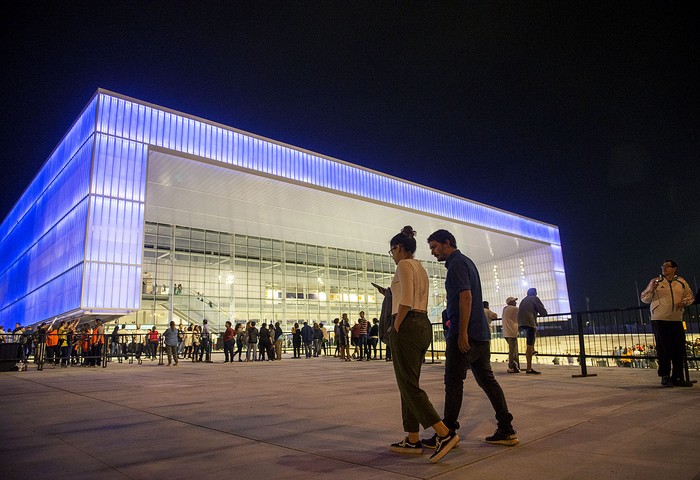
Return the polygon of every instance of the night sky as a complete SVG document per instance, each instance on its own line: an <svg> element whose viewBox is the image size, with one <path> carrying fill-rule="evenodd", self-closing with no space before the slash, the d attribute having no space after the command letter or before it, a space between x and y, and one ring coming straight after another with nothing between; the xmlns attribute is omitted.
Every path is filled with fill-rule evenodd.
<svg viewBox="0 0 700 480"><path fill-rule="evenodd" d="M93 94L100 87L334 157L559 226L572 310L599 309L637 305L635 281L641 291L666 258L674 259L695 290L700 279L699 137L698 20L690 2L360 2L231 2L197 1L6 2L2 23L3 94L2 98L0 215L3 219Z"/></svg>

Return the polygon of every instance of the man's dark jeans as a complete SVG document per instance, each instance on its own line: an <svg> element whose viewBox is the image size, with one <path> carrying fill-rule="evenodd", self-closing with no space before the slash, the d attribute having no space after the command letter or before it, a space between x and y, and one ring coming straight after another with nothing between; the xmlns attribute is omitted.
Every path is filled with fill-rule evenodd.
<svg viewBox="0 0 700 480"><path fill-rule="evenodd" d="M363 358L370 359L369 352L369 348L368 335L364 334L360 334L358 339L359 351L358 359L365 359Z"/></svg>
<svg viewBox="0 0 700 480"><path fill-rule="evenodd" d="M458 430L460 426L458 421L463 399L463 384L470 367L477 383L486 394L495 410L499 431L506 434L513 433L512 421L513 417L509 412L504 394L500 386L494 377L490 362L490 341L475 341L470 338L470 350L465 353L460 352L457 342L457 334L447 338L446 351L445 374L444 380L445 384L445 395L444 422L449 429Z"/></svg>
<svg viewBox="0 0 700 480"><path fill-rule="evenodd" d="M651 323L653 332L655 336L658 359L658 376L662 377L666 376L670 376L675 380L679 380L684 379L685 333L682 321L653 320Z"/></svg>

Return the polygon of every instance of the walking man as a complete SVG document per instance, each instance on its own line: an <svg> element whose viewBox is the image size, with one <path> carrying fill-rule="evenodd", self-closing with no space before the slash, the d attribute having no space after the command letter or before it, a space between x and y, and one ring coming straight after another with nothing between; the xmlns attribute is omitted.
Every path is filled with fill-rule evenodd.
<svg viewBox="0 0 700 480"><path fill-rule="evenodd" d="M447 271L445 283L449 326L446 336L445 389L444 424L453 432L459 429L460 425L458 421L463 399L463 387L468 369L471 369L478 385L486 394L494 409L497 422L497 429L494 434L486 438L486 442L511 446L518 444L519 440L512 425L512 416L509 412L504 394L493 374L490 362L490 332L484 311L480 278L477 268L473 261L458 250L454 236L445 229L433 232L428 239L431 253L439 261L445 261ZM424 447L435 448L435 437L422 440Z"/></svg>

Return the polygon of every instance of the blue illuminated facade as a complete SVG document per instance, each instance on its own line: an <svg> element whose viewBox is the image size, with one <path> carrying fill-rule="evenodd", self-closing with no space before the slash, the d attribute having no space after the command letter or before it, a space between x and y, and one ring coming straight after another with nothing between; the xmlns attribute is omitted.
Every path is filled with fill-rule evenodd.
<svg viewBox="0 0 700 480"><path fill-rule="evenodd" d="M547 275L552 278L554 311L568 311L568 298L559 232L556 227L317 154L99 89L0 227L0 324L10 327L16 322L28 324L54 318L81 315L126 315L140 310L143 291L143 263L149 156L154 152L164 152L269 178L381 205L386 205L491 231L543 245L547 256Z"/></svg>

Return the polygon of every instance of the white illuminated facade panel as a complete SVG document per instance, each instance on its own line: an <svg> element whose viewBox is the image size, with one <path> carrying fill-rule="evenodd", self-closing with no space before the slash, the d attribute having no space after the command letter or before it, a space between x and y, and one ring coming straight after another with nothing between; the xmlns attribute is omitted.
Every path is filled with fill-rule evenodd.
<svg viewBox="0 0 700 480"><path fill-rule="evenodd" d="M506 298L511 296L516 297L520 300L525 297L529 288L536 288L539 297L549 312L569 312L568 294L566 288L566 281L563 270L557 270L557 264L561 262L561 256L557 257L557 251L550 246L544 246L517 255L496 260L478 265L482 283L483 300L489 301L492 310L500 315L505 303Z"/></svg>
<svg viewBox="0 0 700 480"><path fill-rule="evenodd" d="M553 244L560 244L557 228L474 202L364 169L287 146L169 112L157 111L111 94L99 93L98 131L111 135L135 140L139 139L156 146L229 164L336 191L502 231Z"/></svg>
<svg viewBox="0 0 700 480"><path fill-rule="evenodd" d="M144 144L99 134L96 136L87 237L85 277L82 304L85 309L107 312L138 309L140 305L140 295L146 177L146 167L148 148ZM125 119L125 124L132 125Z"/></svg>

